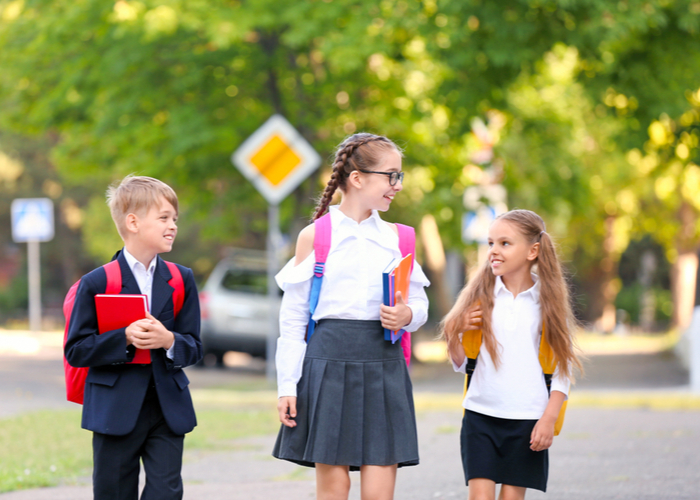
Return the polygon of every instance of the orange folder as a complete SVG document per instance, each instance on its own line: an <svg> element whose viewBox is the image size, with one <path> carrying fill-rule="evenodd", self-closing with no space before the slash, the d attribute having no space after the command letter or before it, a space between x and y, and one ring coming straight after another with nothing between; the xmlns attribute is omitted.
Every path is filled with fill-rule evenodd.
<svg viewBox="0 0 700 500"><path fill-rule="evenodd" d="M409 290L412 258L412 254L407 254L394 266L395 262L390 263L390 269L385 270L384 274L385 298L384 302L391 306L395 306L396 297L396 293L400 291L404 302L408 304L409 296ZM385 339L394 342L399 339L405 330L392 331L385 329ZM392 333L387 335L388 331Z"/></svg>
<svg viewBox="0 0 700 500"><path fill-rule="evenodd" d="M120 294L116 295L98 294L95 297L95 302L99 333L125 328L135 321L146 318L147 304L147 295ZM150 350L137 349L131 364L147 364L151 363Z"/></svg>

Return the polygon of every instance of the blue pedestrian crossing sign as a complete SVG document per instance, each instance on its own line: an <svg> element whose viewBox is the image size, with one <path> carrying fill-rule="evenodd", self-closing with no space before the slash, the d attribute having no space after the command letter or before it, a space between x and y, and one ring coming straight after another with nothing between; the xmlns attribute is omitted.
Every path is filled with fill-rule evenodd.
<svg viewBox="0 0 700 500"><path fill-rule="evenodd" d="M31 199L14 199L11 205L12 232L13 240L17 243L32 241L44 242L52 240L54 236L54 226L53 203L49 198L33 198Z"/></svg>

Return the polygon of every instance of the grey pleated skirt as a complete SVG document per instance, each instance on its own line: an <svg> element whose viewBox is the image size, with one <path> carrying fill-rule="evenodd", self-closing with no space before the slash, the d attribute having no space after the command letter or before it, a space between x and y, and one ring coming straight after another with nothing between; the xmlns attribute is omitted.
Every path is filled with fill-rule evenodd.
<svg viewBox="0 0 700 500"><path fill-rule="evenodd" d="M358 470L363 465L388 465L409 466L419 464L416 424L411 382L400 343L392 344L384 340L383 329L379 321L326 319L319 322L307 347L301 378L297 387L297 425L293 429L282 425L273 450L274 457L314 468L316 463L350 466L350 470Z"/></svg>

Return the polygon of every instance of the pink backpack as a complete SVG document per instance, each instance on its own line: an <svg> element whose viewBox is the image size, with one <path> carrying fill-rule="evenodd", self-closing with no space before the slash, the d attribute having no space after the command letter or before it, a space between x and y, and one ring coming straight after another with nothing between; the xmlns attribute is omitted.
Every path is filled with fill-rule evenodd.
<svg viewBox="0 0 700 500"><path fill-rule="evenodd" d="M89 368L85 367L74 367L69 364L64 355L64 367L67 397L68 401L83 404L85 383ZM174 316L176 317L180 311L184 302L185 291L182 276L178 267L173 263L164 261L171 273L172 277L168 282L174 289L173 294ZM115 295L120 293L122 288L122 278L120 264L116 259L103 266L106 274L107 282L105 294ZM78 280L69 290L64 300L63 310L66 320L64 334L64 349L67 341L70 321L76 294L81 280Z"/></svg>
<svg viewBox="0 0 700 500"><path fill-rule="evenodd" d="M310 315L307 333L307 342L311 337L315 328L315 323L312 318L318 303L322 281L325 269L325 265L331 244L331 225L330 212L314 221L315 230L314 247L316 261L314 269L314 274L310 294L309 309ZM412 261L411 272L413 269L413 262L415 262L415 230L411 227L400 224L396 224L398 230L399 246L402 257L412 253ZM406 363L410 366L411 350L411 332L405 331L400 340Z"/></svg>

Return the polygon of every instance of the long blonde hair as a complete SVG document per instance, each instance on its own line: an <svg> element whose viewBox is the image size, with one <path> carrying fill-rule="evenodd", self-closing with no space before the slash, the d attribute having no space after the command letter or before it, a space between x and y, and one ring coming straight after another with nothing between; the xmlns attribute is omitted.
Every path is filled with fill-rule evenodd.
<svg viewBox="0 0 700 500"><path fill-rule="evenodd" d="M546 230L545 224L540 216L530 210L513 210L499 216L495 219L509 221L531 244L540 243L538 256L533 262L537 267L537 273L540 283L540 300L542 319L545 326L545 338L552 348L561 374L573 379L573 371L582 369L574 339L574 333L577 323L572 310L568 288L554 242ZM500 361L497 342L492 329L492 314L494 303L494 288L496 279L491 269L490 263L486 261L479 270L477 274L461 291L455 304L440 324L441 336L451 345L458 341L458 334L467 328L467 312L474 306L478 304L481 310L481 327L484 344L497 369Z"/></svg>

